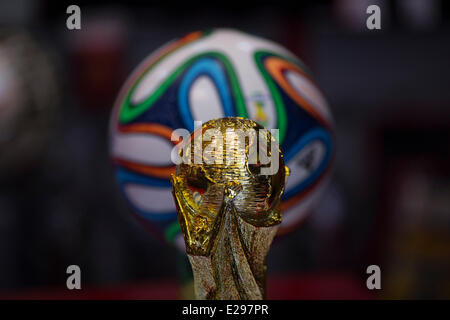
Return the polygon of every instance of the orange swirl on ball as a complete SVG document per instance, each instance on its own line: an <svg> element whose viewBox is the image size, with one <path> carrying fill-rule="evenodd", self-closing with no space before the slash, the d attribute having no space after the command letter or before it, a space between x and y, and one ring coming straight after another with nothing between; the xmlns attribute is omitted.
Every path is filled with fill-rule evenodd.
<svg viewBox="0 0 450 320"><path fill-rule="evenodd" d="M164 167L153 166L149 165L126 160L118 158L113 159L113 163L140 174L149 175L164 179L168 179L173 172L174 174L176 169L175 165L163 166ZM174 145L179 142L171 140L172 133L172 129L166 126L159 124L135 123L137 124L125 125L118 125L118 131L122 133L128 134L133 133L143 133L157 135L169 141Z"/></svg>
<svg viewBox="0 0 450 320"><path fill-rule="evenodd" d="M283 89L288 95L292 99L301 107L310 114L317 119L320 123L328 128L330 127L329 122L323 117L321 113L317 111L316 107L312 105L309 101L300 95L292 86L289 82L284 75L284 71L288 70L296 72L300 74L306 78L314 84L313 79L299 67L285 60L281 59L277 57L268 57L264 62L265 66L268 71L276 81Z"/></svg>

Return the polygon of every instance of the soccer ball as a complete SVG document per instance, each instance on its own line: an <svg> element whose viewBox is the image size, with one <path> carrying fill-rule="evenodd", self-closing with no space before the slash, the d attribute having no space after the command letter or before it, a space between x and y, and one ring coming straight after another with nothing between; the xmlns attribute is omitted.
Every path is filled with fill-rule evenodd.
<svg viewBox="0 0 450 320"><path fill-rule="evenodd" d="M276 43L235 30L217 29L218 30L193 32L164 46L142 62L127 81L120 92L112 114L110 126L110 150L120 190L134 213L159 236L184 247L177 219L169 178L170 174L175 172L175 166L171 161L171 153L176 142L171 142L171 134L174 129L183 128L193 131L195 120L207 121L211 119L232 116L248 117L269 129L279 128L279 139L287 166L292 170L286 185L282 206L283 220L278 233L286 233L295 227L313 207L323 188L334 151L332 118L325 99L306 67L297 57Z"/></svg>

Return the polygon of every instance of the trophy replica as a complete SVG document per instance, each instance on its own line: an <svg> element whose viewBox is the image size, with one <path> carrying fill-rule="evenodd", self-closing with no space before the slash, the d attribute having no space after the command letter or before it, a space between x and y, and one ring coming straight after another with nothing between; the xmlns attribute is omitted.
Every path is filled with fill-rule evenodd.
<svg viewBox="0 0 450 320"><path fill-rule="evenodd" d="M182 147L178 151L176 174L171 176L173 195L183 236L185 241L187 254L193 270L196 299L264 299L265 295L266 256L281 220L280 204L289 170L285 167L283 157L276 139L270 132L252 120L238 117L229 117L207 121L181 143Z"/></svg>

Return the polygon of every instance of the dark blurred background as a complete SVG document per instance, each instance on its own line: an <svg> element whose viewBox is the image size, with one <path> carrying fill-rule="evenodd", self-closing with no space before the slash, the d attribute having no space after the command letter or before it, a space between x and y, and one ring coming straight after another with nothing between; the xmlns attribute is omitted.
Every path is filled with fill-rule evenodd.
<svg viewBox="0 0 450 320"><path fill-rule="evenodd" d="M272 297L312 298L450 298L450 27L449 2L436 0L348 0L297 2L199 2L75 1L81 9L82 30L68 30L66 8L73 3L28 0L0 1L0 46L9 46L11 63L0 53L0 72L14 66L19 78L13 95L2 100L34 107L19 117L21 125L11 129L5 120L0 124L0 297L54 297L66 291L67 265L75 264L81 266L83 290L91 297L133 297L137 298L176 297L177 269L177 250L155 239L133 219L118 191L108 153L108 119L118 90L134 67L154 50L170 40L195 30L223 27L235 28L274 40L294 52L310 67L329 102L336 123L337 151L332 179L318 208L297 230L274 243L268 257L269 288L273 288ZM366 267L372 264L380 265L382 273L382 290L369 291L366 287ZM367 30L366 7L375 3L381 7L382 30ZM11 82L5 75L0 81L0 97ZM1 140L9 129L15 137L9 144ZM37 139L21 137L25 133ZM8 117L6 110L0 117Z"/></svg>

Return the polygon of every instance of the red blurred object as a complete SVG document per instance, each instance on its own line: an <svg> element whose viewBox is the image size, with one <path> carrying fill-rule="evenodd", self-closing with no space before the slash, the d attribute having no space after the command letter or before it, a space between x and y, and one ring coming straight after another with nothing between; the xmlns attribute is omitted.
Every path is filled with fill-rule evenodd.
<svg viewBox="0 0 450 320"><path fill-rule="evenodd" d="M373 299L374 295L365 287L365 280L346 273L340 274L320 274L292 275L273 275L269 277L267 285L268 299L304 300L319 299ZM5 294L0 294L0 299L9 300L35 299L44 300L48 299L67 300L76 299L99 300L107 300L111 299L118 300L130 300L134 299L143 300L152 300L179 299L179 290L178 283L174 280L161 280L153 282L97 288L83 288L80 290L75 290L43 288L20 292Z"/></svg>
<svg viewBox="0 0 450 320"><path fill-rule="evenodd" d="M274 275L268 278L267 289L268 294L267 298L273 300L281 299L288 300L310 300L321 299L325 300L342 299L346 300L359 299L375 299L374 294L365 287L365 279L357 277L351 274L345 273L334 273L332 274L324 273L311 274L293 275Z"/></svg>
<svg viewBox="0 0 450 320"><path fill-rule="evenodd" d="M123 81L125 73L126 31L124 26L119 20L102 18L97 18L86 22L86 27L76 33L71 39L72 74L75 92L83 106L91 110L109 107L112 103L120 86Z"/></svg>

